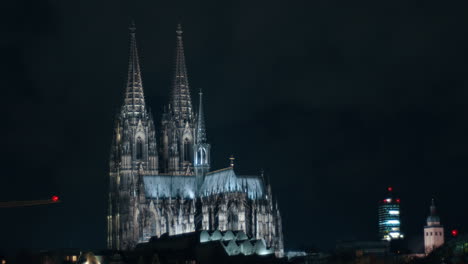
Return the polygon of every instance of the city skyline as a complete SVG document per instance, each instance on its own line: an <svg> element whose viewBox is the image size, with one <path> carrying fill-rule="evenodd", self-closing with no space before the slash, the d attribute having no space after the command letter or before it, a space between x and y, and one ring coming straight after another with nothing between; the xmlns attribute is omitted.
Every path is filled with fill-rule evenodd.
<svg viewBox="0 0 468 264"><path fill-rule="evenodd" d="M2 240L0 247L69 247L105 247L106 172L114 118L124 92L128 46L127 31L131 16L137 24L146 98L159 125L159 113L169 98L173 61L174 29L178 22L183 23L186 54L193 99L202 88L208 136L213 147L212 169L227 168L231 154L236 157L236 171L247 174L257 174L263 169L270 178L282 212L285 248L314 247L329 249L340 239L377 239L377 206L386 188L391 185L401 196L402 229L406 237L416 245L422 244L423 228L431 198L435 197L446 230L459 229L463 234L468 216L463 206L466 178L468 97L466 92L468 41L464 28L467 22L462 13L466 6L450 9L426 3L424 20L417 20L418 8L396 1L389 10L378 4L352 7L345 3L308 3L305 9L288 4L288 13L275 2L253 4L252 10L231 4L217 6L219 12L207 12L208 4L155 4L143 2L139 5L102 3L96 4L84 1L81 8L67 4L33 5L38 11L13 4L18 18L9 20L10 38L4 41L12 52L5 55L5 103L1 106L4 114L2 166L6 169L1 181L1 200L36 200L58 195L63 200L60 204L31 208L2 209L12 218L0 220L9 240ZM110 5L114 11L100 17Z"/></svg>

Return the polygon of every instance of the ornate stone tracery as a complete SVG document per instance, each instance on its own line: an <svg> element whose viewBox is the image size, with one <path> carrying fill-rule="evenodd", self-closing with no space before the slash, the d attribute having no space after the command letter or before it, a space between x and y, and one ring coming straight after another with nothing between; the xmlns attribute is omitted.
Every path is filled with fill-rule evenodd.
<svg viewBox="0 0 468 264"><path fill-rule="evenodd" d="M194 115L191 100L182 41L182 31L179 25L177 32L176 67L172 91L171 103L164 111L161 126L161 146L157 145L154 121L145 104L135 33L135 27L131 26L129 72L124 102L116 121L110 157L108 222L108 247L114 249L130 249L140 242L146 241L152 236L173 235L191 232L198 230L241 230L246 234L257 239L264 239L267 246L273 248L281 256L283 249L282 225L278 205L273 203L270 184L265 182L263 176L239 176L234 172L233 159L229 168L210 172L210 145L207 141L202 101L202 95L200 91L198 115Z"/></svg>

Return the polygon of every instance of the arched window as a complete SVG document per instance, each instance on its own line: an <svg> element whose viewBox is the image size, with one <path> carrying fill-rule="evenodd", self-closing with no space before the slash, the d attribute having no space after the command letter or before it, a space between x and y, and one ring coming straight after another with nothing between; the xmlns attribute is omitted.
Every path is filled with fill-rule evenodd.
<svg viewBox="0 0 468 264"><path fill-rule="evenodd" d="M170 227L168 226L170 226L168 214L166 212L165 217L165 233L169 234L170 232Z"/></svg>
<svg viewBox="0 0 468 264"><path fill-rule="evenodd" d="M190 143L187 137L184 141L184 161L190 161Z"/></svg>
<svg viewBox="0 0 468 264"><path fill-rule="evenodd" d="M136 158L137 160L141 160L143 157L143 143L141 138L139 137L138 136L136 147Z"/></svg>
<svg viewBox="0 0 468 264"><path fill-rule="evenodd" d="M219 228L219 209L217 206L215 209L214 207L213 218L214 218L213 229L215 230Z"/></svg>
<svg viewBox="0 0 468 264"><path fill-rule="evenodd" d="M213 230L214 230L213 223L213 219L212 221L213 215L213 213L211 208L209 208L208 219L208 229Z"/></svg>
<svg viewBox="0 0 468 264"><path fill-rule="evenodd" d="M237 209L233 206L231 206L231 207L228 214L228 229L231 230L238 230L238 214Z"/></svg>
<svg viewBox="0 0 468 264"><path fill-rule="evenodd" d="M201 165L206 163L206 152L204 148L199 148L197 154L196 160L196 164Z"/></svg>
<svg viewBox="0 0 468 264"><path fill-rule="evenodd" d="M206 161L206 152L204 148L202 148L200 152L200 159L201 157L200 162L202 164L204 164L208 163Z"/></svg>

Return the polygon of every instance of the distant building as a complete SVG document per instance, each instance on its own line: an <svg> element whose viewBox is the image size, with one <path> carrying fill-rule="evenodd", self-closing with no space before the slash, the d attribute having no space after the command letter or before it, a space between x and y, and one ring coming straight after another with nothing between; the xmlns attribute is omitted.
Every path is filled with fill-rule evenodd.
<svg viewBox="0 0 468 264"><path fill-rule="evenodd" d="M402 239L404 236L401 230L400 213L400 198L398 198L394 195L392 187L388 187L386 197L379 202L378 213L378 219L379 235L380 239L389 241L397 239Z"/></svg>
<svg viewBox="0 0 468 264"><path fill-rule="evenodd" d="M432 203L430 207L430 214L427 218L427 224L424 228L424 237L425 253L427 254L431 253L434 249L439 247L444 244L444 228L440 223L440 219L436 211L436 207L433 198Z"/></svg>

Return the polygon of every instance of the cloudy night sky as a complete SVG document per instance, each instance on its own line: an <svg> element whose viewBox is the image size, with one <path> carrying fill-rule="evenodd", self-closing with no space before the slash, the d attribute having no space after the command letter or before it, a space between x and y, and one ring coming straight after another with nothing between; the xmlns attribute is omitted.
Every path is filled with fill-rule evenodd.
<svg viewBox="0 0 468 264"><path fill-rule="evenodd" d="M393 186L401 199L403 230L414 249L422 246L422 232L431 198L435 196L445 229L458 228L461 233L468 233L468 151L468 1L453 2L401 0L391 1L282 1L278 0L238 1L31 1L21 0L4 3L5 19L1 24L1 112L0 201L47 199L55 194L61 197L63 203L46 206L6 209L0 209L0 248L6 250L22 248L104 248L106 244L106 219L108 163L114 118L121 104L126 83L129 41L128 26L131 19L135 20L146 101L159 124L163 107L168 103L175 59L176 24L182 22L186 58L192 97L197 106L196 93L203 88L208 139L212 146L212 169L228 167L230 154L236 156L236 171L242 174L256 174L263 168L271 180L274 195L278 200L283 218L283 229L286 249L317 247L324 250L332 249L337 239L377 240L377 203L384 198L386 186Z"/></svg>

